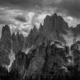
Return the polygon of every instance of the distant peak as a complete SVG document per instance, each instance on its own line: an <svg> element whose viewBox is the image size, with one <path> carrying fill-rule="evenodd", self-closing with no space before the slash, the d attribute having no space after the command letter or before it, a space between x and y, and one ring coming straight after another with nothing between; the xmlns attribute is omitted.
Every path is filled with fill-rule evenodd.
<svg viewBox="0 0 80 80"><path fill-rule="evenodd" d="M44 18L44 22L47 21L48 21L52 18L53 19L57 19L57 17L58 17L56 13L54 13L54 14L50 16L51 15L47 15L45 19Z"/></svg>
<svg viewBox="0 0 80 80"><path fill-rule="evenodd" d="M58 16L57 13L55 13L50 17L57 19Z"/></svg>
<svg viewBox="0 0 80 80"><path fill-rule="evenodd" d="M9 30L10 29L8 25L4 25L6 26L3 26L3 30L4 28Z"/></svg>
<svg viewBox="0 0 80 80"><path fill-rule="evenodd" d="M57 13L55 13L51 16L53 16L57 17Z"/></svg>
<svg viewBox="0 0 80 80"><path fill-rule="evenodd" d="M13 36L16 34L13 32L12 35Z"/></svg>
<svg viewBox="0 0 80 80"><path fill-rule="evenodd" d="M35 30L37 30L37 27L35 26L32 28Z"/></svg>
<svg viewBox="0 0 80 80"><path fill-rule="evenodd" d="M77 27L80 26L80 24L78 24Z"/></svg>
<svg viewBox="0 0 80 80"><path fill-rule="evenodd" d="M10 33L10 29L8 25L4 25L6 26L3 26L2 31L2 36L6 31Z"/></svg>

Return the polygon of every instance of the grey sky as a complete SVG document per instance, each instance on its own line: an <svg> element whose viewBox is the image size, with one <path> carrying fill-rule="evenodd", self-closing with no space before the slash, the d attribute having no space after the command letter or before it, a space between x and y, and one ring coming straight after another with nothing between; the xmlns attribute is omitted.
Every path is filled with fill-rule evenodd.
<svg viewBox="0 0 80 80"><path fill-rule="evenodd" d="M65 20L66 21L69 23L69 26L73 26L75 27L79 22L80 24L80 0L0 0L0 25L7 24L11 26L11 30L16 31L16 29L19 29L19 31L23 32L25 29L28 33L29 31L27 30L30 30L34 25L39 26L39 25L43 20L48 13L49 15L55 13L55 12L63 17Z"/></svg>

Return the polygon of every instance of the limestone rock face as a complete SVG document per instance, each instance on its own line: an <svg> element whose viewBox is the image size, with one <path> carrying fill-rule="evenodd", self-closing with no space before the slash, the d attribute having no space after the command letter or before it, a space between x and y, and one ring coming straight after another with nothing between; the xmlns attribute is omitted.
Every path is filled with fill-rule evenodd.
<svg viewBox="0 0 80 80"><path fill-rule="evenodd" d="M70 29L69 28L68 25L61 16L57 16L56 12L54 15L50 16L46 16L46 18L44 20L43 29L40 31L44 34L43 35L47 37L47 39L55 40L60 38L60 34L66 34L66 30Z"/></svg>
<svg viewBox="0 0 80 80"><path fill-rule="evenodd" d="M63 18L60 16L59 16L55 13L54 15L50 16L46 16L45 20L44 18L44 23L42 26L41 24L39 29L38 31L36 27L35 27L31 30L28 36L26 41L27 45L25 46L29 45L27 46L32 45L38 45L42 43L47 41L48 40L54 40L52 41L57 40L64 42L66 41L62 38L62 34L67 34L67 30L69 30L69 28L67 22L65 22Z"/></svg>
<svg viewBox="0 0 80 80"><path fill-rule="evenodd" d="M40 23L40 28L38 29L34 26L33 30L32 28L29 34L25 39L22 34L18 33L17 34L13 33L12 32L12 36L10 32L9 26L4 26L2 30L2 35L0 41L0 76L0 80L3 80L1 76L2 74L2 73L6 76L7 73L8 75L8 80L67 80L71 79L72 80L76 78L74 77L78 77L80 80L80 35L80 25L76 25L78 26L75 28L69 28L68 25L60 15L59 17L56 13L51 16L46 16L45 20L44 18L44 23L42 26ZM14 60L11 67L11 70L8 74L7 70L6 70L1 67L5 67L5 63L7 65L9 65L11 59L13 55L12 55L9 60L9 56L11 49L13 54L14 53ZM69 44L68 47L65 43L65 42ZM77 39L75 43L74 40L76 39ZM65 45L62 44L64 43ZM1 70L2 68L2 72Z"/></svg>
<svg viewBox="0 0 80 80"><path fill-rule="evenodd" d="M8 25L5 25L2 29L2 34L1 38L2 42L5 46L7 48L11 48L11 34L10 29Z"/></svg>
<svg viewBox="0 0 80 80"><path fill-rule="evenodd" d="M74 34L75 37L80 35L80 24L77 25L77 26L73 28L72 26L71 30L75 33Z"/></svg>
<svg viewBox="0 0 80 80"><path fill-rule="evenodd" d="M38 29L34 26L33 30L32 28L26 40L26 46L30 47L35 44L36 40L36 39L38 36Z"/></svg>
<svg viewBox="0 0 80 80"><path fill-rule="evenodd" d="M4 65L9 65L10 62L9 57L10 52L11 48L11 34L10 29L8 25L4 25L6 26L3 26L2 30L2 34L0 42L0 63Z"/></svg>
<svg viewBox="0 0 80 80"><path fill-rule="evenodd" d="M14 32L12 35L12 48L15 54L19 51L19 43L18 38L15 34Z"/></svg>
<svg viewBox="0 0 80 80"><path fill-rule="evenodd" d="M12 47L15 54L19 52L18 51L23 49L24 45L24 36L22 34L16 33L18 34L13 33L12 36Z"/></svg>
<svg viewBox="0 0 80 80"><path fill-rule="evenodd" d="M24 36L21 34L17 34L19 44L20 50L22 50L24 46Z"/></svg>

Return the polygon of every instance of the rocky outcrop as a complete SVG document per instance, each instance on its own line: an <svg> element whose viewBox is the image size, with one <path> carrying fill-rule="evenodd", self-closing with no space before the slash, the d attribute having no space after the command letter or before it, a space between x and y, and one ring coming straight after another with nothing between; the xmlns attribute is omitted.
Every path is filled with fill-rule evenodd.
<svg viewBox="0 0 80 80"><path fill-rule="evenodd" d="M12 35L12 48L14 53L16 54L19 50L20 48L19 47L19 43L18 38L15 34L14 32Z"/></svg>
<svg viewBox="0 0 80 80"><path fill-rule="evenodd" d="M8 25L5 25L2 29L2 34L1 39L4 46L5 44L5 47L10 49L11 47L11 34L10 29Z"/></svg>
<svg viewBox="0 0 80 80"><path fill-rule="evenodd" d="M21 34L17 33L17 35L16 35L18 39L20 50L22 50L24 46L24 36Z"/></svg>
<svg viewBox="0 0 80 80"><path fill-rule="evenodd" d="M56 12L54 15L50 16L46 16L45 20L44 18L44 23L42 26L41 24L39 29L38 31L36 27L35 27L31 30L28 36L26 41L27 43L27 45L38 45L42 43L43 41L46 42L48 40L55 40L53 41L58 40L64 42L66 41L62 38L62 34L67 34L67 30L69 30L69 28L67 22L65 22L63 18L61 16L57 16Z"/></svg>
<svg viewBox="0 0 80 80"><path fill-rule="evenodd" d="M39 46L38 46L34 49L31 50L28 54L29 55L24 55L26 54L20 51L16 54L16 59L13 64L14 65L12 69L12 70L16 70L17 69L22 80L26 79L28 80L33 79L31 80L35 79L34 80L38 79L41 80L47 79L50 80L54 79L55 80L61 80L65 79L63 80L67 79L66 80L75 78L76 77L74 76L79 77L78 74L79 76L80 70L79 59L80 57L78 56L80 52L76 47L77 46L73 45L71 51L72 49L72 55L70 54L69 49L67 46L61 46L61 43L59 42L52 43L51 41L47 44L44 43ZM77 54L74 53L76 52ZM73 62L74 60L74 64Z"/></svg>
<svg viewBox="0 0 80 80"><path fill-rule="evenodd" d="M31 30L28 36L27 35L26 43L25 47L30 47L35 44L36 40L36 39L38 36L38 29L34 26L33 30L32 28Z"/></svg>
<svg viewBox="0 0 80 80"><path fill-rule="evenodd" d="M79 36L80 34L80 24L77 25L77 26L73 28L72 26L71 29L73 32L75 37Z"/></svg>
<svg viewBox="0 0 80 80"><path fill-rule="evenodd" d="M18 34L13 33L12 36L12 48L15 54L19 52L18 51L23 49L24 45L24 36L22 34L16 33Z"/></svg>
<svg viewBox="0 0 80 80"><path fill-rule="evenodd" d="M27 63L25 62L28 60L26 54L24 52L20 51L15 55L15 59L12 65L12 70L17 69L20 74L23 75L25 71Z"/></svg>
<svg viewBox="0 0 80 80"><path fill-rule="evenodd" d="M74 79L76 80L75 77L78 78L80 78L79 76L80 74L80 43L79 41L74 43L72 41L74 38L74 37L79 35L79 25L75 28L69 28L68 25L61 16L59 16L56 14L55 14L51 16L46 16L46 18L44 20L44 24L40 26L39 31L34 25L34 27L30 32L26 39L24 38L22 34L17 33L17 34L14 33L11 35L9 27L7 25L3 27L2 32L2 36L0 42L0 75L0 79L3 80L3 77L5 77L4 80L7 78L9 79L7 80L47 80L65 80ZM5 64L8 65L9 65L10 61L13 55L14 57L13 62L11 67L11 71L9 73L5 68ZM70 46L63 45L62 43L64 43L65 45L66 40L69 44L70 40L71 42ZM14 55L10 54L12 55L9 60L9 55L11 49L13 54L14 52ZM24 47L27 51L28 49L27 54L24 52ZM2 78L1 75L4 75Z"/></svg>
<svg viewBox="0 0 80 80"><path fill-rule="evenodd" d="M67 32L65 31L69 29L68 25L61 16L57 16L56 12L54 15L50 16L46 16L46 18L44 20L43 29L39 32L42 32L43 35L46 36L46 37L49 41L50 39L53 40L60 40L60 34L66 34Z"/></svg>
<svg viewBox="0 0 80 80"><path fill-rule="evenodd" d="M2 30L2 34L0 42L0 64L7 65L9 65L10 61L8 57L9 57L10 52L11 48L11 34L10 29L8 25L4 25L6 26L3 26Z"/></svg>

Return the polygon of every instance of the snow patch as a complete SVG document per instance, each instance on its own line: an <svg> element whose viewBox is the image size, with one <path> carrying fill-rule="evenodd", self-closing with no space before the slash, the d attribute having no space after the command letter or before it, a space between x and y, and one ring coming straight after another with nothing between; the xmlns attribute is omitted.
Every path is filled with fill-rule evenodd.
<svg viewBox="0 0 80 80"><path fill-rule="evenodd" d="M8 72L10 72L12 64L13 63L15 59L15 55L13 51L12 52L12 48L11 51L9 55L10 63L9 65L5 65L6 69L7 67Z"/></svg>
<svg viewBox="0 0 80 80"><path fill-rule="evenodd" d="M25 51L25 54L28 54L29 52L33 47L33 46L29 48L23 50L24 53Z"/></svg>
<svg viewBox="0 0 80 80"><path fill-rule="evenodd" d="M67 34L66 35L62 34L62 36L66 42L66 45L70 47L71 47L72 44L74 44L74 39L75 39L72 31L70 30L66 30Z"/></svg>
<svg viewBox="0 0 80 80"><path fill-rule="evenodd" d="M61 44L56 44L57 49L58 48L60 48L64 49L64 46L59 45Z"/></svg>

